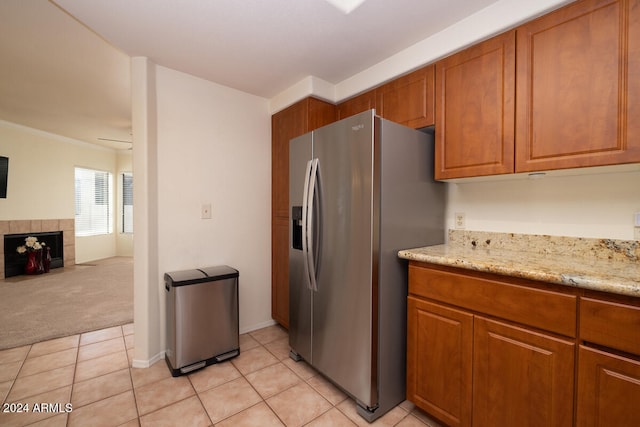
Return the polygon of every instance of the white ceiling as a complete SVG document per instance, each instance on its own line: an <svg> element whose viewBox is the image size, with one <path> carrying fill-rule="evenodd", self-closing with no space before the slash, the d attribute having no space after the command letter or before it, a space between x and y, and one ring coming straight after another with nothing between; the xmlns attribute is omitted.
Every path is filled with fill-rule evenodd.
<svg viewBox="0 0 640 427"><path fill-rule="evenodd" d="M130 140L129 57L146 56L154 63L269 99L308 76L314 76L333 84L337 84L497 1L491 0L367 0L347 14L323 0L0 0L0 119L92 143L100 143L99 138ZM128 144L114 144L114 148L128 148Z"/></svg>

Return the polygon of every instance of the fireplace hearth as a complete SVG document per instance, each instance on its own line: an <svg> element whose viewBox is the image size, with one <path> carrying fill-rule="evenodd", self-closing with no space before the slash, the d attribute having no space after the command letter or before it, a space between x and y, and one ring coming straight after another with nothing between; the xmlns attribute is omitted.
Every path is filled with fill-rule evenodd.
<svg viewBox="0 0 640 427"><path fill-rule="evenodd" d="M10 234L4 234L5 279L6 278L23 274L26 262L26 256L18 254L16 250L17 247L24 244L26 237L31 236L37 237L39 242L43 242L50 248L51 262L50 268L58 268L64 266L64 256L63 231L52 231L50 232L24 233Z"/></svg>

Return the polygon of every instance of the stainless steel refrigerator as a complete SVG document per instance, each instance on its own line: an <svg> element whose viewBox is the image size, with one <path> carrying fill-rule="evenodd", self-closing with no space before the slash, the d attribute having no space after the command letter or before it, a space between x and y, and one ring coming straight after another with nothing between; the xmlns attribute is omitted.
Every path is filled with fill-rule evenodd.
<svg viewBox="0 0 640 427"><path fill-rule="evenodd" d="M290 141L289 245L290 309L289 339L292 359L303 359L357 401L359 415L371 422L405 399L407 267L396 255L399 249L443 243L444 237L444 217L445 191L444 184L433 181L433 136L428 132L417 131L377 117L373 109L321 128Z"/></svg>

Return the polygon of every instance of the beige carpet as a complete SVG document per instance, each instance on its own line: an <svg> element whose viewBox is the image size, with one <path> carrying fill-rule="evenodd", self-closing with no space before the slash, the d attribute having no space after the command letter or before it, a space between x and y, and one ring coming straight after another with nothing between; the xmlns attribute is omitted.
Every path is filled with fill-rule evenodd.
<svg viewBox="0 0 640 427"><path fill-rule="evenodd" d="M83 265L54 269L46 274L35 276L18 276L0 280L0 349L10 348L50 339L133 322L133 259L129 257L115 257Z"/></svg>

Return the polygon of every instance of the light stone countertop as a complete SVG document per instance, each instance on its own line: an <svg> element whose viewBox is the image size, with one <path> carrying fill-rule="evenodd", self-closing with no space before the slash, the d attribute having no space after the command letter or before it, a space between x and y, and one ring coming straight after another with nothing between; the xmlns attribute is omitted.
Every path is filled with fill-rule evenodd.
<svg viewBox="0 0 640 427"><path fill-rule="evenodd" d="M636 297L640 297L640 242L606 239L594 239L503 233L480 232L460 230L449 230L449 244L439 245L398 251L399 258L509 276Z"/></svg>

